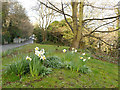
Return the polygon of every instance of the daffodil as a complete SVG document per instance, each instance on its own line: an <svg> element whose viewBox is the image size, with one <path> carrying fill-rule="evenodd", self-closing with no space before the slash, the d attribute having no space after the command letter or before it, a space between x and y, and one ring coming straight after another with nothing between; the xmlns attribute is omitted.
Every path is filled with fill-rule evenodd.
<svg viewBox="0 0 120 90"><path fill-rule="evenodd" d="M80 59L83 59L83 57L80 57Z"/></svg>
<svg viewBox="0 0 120 90"><path fill-rule="evenodd" d="M26 59L27 60L30 58L27 56Z"/></svg>
<svg viewBox="0 0 120 90"><path fill-rule="evenodd" d="M30 62L32 59L33 58L29 58Z"/></svg>
<svg viewBox="0 0 120 90"><path fill-rule="evenodd" d="M37 55L38 56L40 52L40 51L35 50L35 55Z"/></svg>
<svg viewBox="0 0 120 90"><path fill-rule="evenodd" d="M41 57L41 54L39 52L38 57Z"/></svg>
<svg viewBox="0 0 120 90"><path fill-rule="evenodd" d="M39 49L39 47L36 47L35 50L38 51Z"/></svg>
<svg viewBox="0 0 120 90"><path fill-rule="evenodd" d="M77 52L76 48L75 51L76 52Z"/></svg>
<svg viewBox="0 0 120 90"><path fill-rule="evenodd" d="M81 54L84 55L85 55L85 53Z"/></svg>
<svg viewBox="0 0 120 90"><path fill-rule="evenodd" d="M27 60L31 60L29 61L33 60L31 58L27 56L26 59Z"/></svg>
<svg viewBox="0 0 120 90"><path fill-rule="evenodd" d="M45 51L44 49L41 49L40 52L42 55L46 52Z"/></svg>
<svg viewBox="0 0 120 90"><path fill-rule="evenodd" d="M87 58L90 59L90 57Z"/></svg>
<svg viewBox="0 0 120 90"><path fill-rule="evenodd" d="M65 49L63 49L63 53L64 53L68 50Z"/></svg>
<svg viewBox="0 0 120 90"><path fill-rule="evenodd" d="M74 50L74 48L71 49Z"/></svg>
<svg viewBox="0 0 120 90"><path fill-rule="evenodd" d="M43 57L42 55L40 59L45 60L46 58L44 54Z"/></svg>
<svg viewBox="0 0 120 90"><path fill-rule="evenodd" d="M86 61L86 59L83 59L83 61Z"/></svg>

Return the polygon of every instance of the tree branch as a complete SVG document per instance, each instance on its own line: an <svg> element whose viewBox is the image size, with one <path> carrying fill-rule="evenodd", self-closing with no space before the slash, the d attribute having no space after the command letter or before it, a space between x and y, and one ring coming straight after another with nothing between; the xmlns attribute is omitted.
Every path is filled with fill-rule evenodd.
<svg viewBox="0 0 120 90"><path fill-rule="evenodd" d="M101 39L101 37L97 37L93 35L89 35L89 37L92 37L98 39L107 45L111 46L115 46L108 43ZM114 49L116 49L115 47Z"/></svg>
<svg viewBox="0 0 120 90"><path fill-rule="evenodd" d="M120 28L110 31L94 31L96 32L105 33L109 33L120 30Z"/></svg>
<svg viewBox="0 0 120 90"><path fill-rule="evenodd" d="M72 31L74 33L73 29L69 22L68 22L66 17L64 13L63 3L61 2L63 15L64 15L65 20Z"/></svg>
<svg viewBox="0 0 120 90"><path fill-rule="evenodd" d="M87 21L98 20L102 20L113 19L119 17L120 17L120 15L111 17L103 18L99 18L87 19L83 20L83 22Z"/></svg>
<svg viewBox="0 0 120 90"><path fill-rule="evenodd" d="M109 10L114 10L116 8L111 8L99 7L88 4L83 4L86 6L92 6L90 7L100 9Z"/></svg>
<svg viewBox="0 0 120 90"><path fill-rule="evenodd" d="M60 10L56 10L56 9L51 7L40 1L40 3L46 6L46 7L51 9L59 13L63 14L64 13ZM68 14L64 14L66 15L72 18L72 16ZM54 7L54 6L53 5L53 7Z"/></svg>
<svg viewBox="0 0 120 90"><path fill-rule="evenodd" d="M99 26L89 33L90 33L83 36L88 36L91 35L92 33L97 32L96 30L102 27L103 26L110 24L110 23L115 22L117 19L107 23L109 23L103 24ZM112 32L117 30L114 30ZM98 32L101 32L101 31L98 31ZM105 32L108 32L108 31L105 31ZM87 28L85 28L86 30ZM110 31L111 32L111 31Z"/></svg>

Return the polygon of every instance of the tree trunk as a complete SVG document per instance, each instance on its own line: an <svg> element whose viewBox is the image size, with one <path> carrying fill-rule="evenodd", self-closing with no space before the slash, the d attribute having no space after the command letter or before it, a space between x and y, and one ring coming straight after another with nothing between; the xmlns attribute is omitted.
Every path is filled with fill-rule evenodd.
<svg viewBox="0 0 120 90"><path fill-rule="evenodd" d="M72 2L72 13L73 19L72 17L73 21L73 26L74 36L70 50L72 48L78 48L80 44L80 48L84 47L83 46L82 41L82 35L83 25L82 27L83 21L82 23L83 19L83 1L85 0L83 0L80 2L79 11L79 25L78 27L77 20L77 10L78 2Z"/></svg>
<svg viewBox="0 0 120 90"><path fill-rule="evenodd" d="M45 29L43 29L43 42L46 42L47 40L46 34L47 34Z"/></svg>
<svg viewBox="0 0 120 90"><path fill-rule="evenodd" d="M120 31L118 31L118 56L120 60ZM119 28L120 26L120 18L119 16L117 24L117 28ZM120 15L120 5L118 8L118 15ZM119 3L120 3L120 2L119 1Z"/></svg>
<svg viewBox="0 0 120 90"><path fill-rule="evenodd" d="M73 28L74 36L71 47L70 48L71 50L74 46L74 48L78 48L79 44L79 41L77 39L77 33L78 29L77 20L77 11L78 1L76 0L76 1L71 3L72 5L72 14L73 26L72 24Z"/></svg>

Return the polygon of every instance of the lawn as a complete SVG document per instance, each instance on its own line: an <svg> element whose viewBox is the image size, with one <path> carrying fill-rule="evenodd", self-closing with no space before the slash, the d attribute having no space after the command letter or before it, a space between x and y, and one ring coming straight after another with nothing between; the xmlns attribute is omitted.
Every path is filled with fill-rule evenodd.
<svg viewBox="0 0 120 90"><path fill-rule="evenodd" d="M78 65L76 64L80 61L79 56L81 56L82 53L86 53L86 57L88 56L92 57L91 58L85 62L85 65L89 67L90 71L90 72L83 74L85 73L77 72L77 71L64 68L52 68L52 72L50 74L43 76L38 76L32 77L31 74L27 74L23 75L20 77L12 75L3 75L2 78L2 87L5 88L117 88L118 86L118 65L116 64L111 63L95 59L94 59L90 53L84 50L78 50L78 51L70 60L70 57L69 55L67 56L68 50L69 47L63 46L54 45L36 44L30 44L12 50L6 51L8 52L3 53L2 58L2 64L3 74L6 68L6 65L11 64L13 63L21 60L21 58L26 58L26 56L32 56L30 55L34 54L34 49L35 47L39 47L40 49L44 48L47 54L46 53L46 57L52 56L56 56L62 59L65 57L67 57L67 58L63 59L67 61L71 60L72 62L76 63L73 65ZM67 49L67 53L63 53L62 51L63 49Z"/></svg>

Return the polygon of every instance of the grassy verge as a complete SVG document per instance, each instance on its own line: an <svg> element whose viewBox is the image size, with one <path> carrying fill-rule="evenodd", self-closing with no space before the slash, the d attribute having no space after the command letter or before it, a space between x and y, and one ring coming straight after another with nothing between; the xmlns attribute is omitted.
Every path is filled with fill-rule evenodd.
<svg viewBox="0 0 120 90"><path fill-rule="evenodd" d="M20 78L18 77L14 77L14 74L12 78L7 75L8 76L3 76L3 88L34 88L32 87L39 88L59 88L63 87L68 88L105 88L103 87L109 88L113 88L118 87L118 66L115 64L98 60L93 58L92 58L86 62L86 65L90 68L92 72L90 73L85 74L76 72L77 71L73 71L66 69L53 69L53 72L50 74L44 77L41 76L33 77L29 74L25 75ZM14 62L19 59L20 60L24 57L29 56L34 52L34 48L37 47L41 48L40 49L44 48L47 53L46 57L51 56L57 56L61 58L63 58L67 55L61 51L64 49L68 49L68 47L61 46L59 47L55 45L50 45L34 44L30 44L28 45L27 45L17 48L8 55L9 54L4 54L4 56L2 58L2 65L3 71L4 73L5 66ZM76 56L71 59L69 59L78 64L79 60L78 57L84 52L79 50L80 52L77 53ZM86 53L87 56L91 56L90 53ZM69 57L65 59L68 61Z"/></svg>

